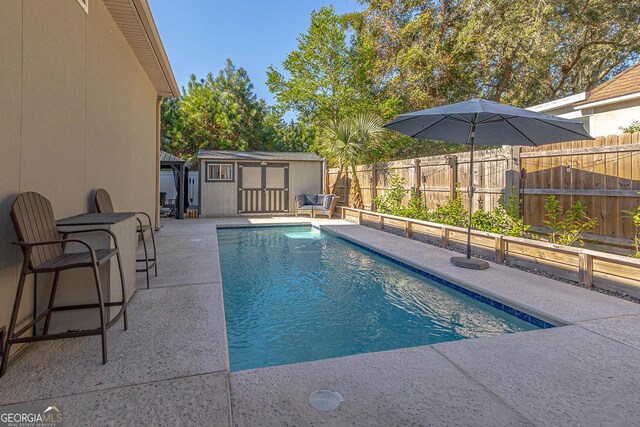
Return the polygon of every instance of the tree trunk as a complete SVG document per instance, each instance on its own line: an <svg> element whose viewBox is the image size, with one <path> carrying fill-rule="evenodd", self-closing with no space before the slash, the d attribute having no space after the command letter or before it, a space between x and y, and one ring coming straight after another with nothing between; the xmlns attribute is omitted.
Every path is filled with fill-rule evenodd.
<svg viewBox="0 0 640 427"><path fill-rule="evenodd" d="M341 166L340 165L339 170L336 176L336 179L333 184L331 190L331 194L333 194L337 195L337 192L340 181L342 178L343 167Z"/></svg>
<svg viewBox="0 0 640 427"><path fill-rule="evenodd" d="M357 166L353 165L351 167L352 170L350 198L352 202L352 207L359 209L364 209L364 205L362 195L362 193L358 177L357 178L356 167Z"/></svg>

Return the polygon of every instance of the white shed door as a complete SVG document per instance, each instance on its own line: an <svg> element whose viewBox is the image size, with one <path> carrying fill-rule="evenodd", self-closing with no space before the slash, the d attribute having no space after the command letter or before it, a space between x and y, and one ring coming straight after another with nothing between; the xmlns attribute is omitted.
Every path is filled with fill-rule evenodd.
<svg viewBox="0 0 640 427"><path fill-rule="evenodd" d="M289 204L289 164L285 163L247 163L238 163L238 213L267 213L288 212Z"/></svg>

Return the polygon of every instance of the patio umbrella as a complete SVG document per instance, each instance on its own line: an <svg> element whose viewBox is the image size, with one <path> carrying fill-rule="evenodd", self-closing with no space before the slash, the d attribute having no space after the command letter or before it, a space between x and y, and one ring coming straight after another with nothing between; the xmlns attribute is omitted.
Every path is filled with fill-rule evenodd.
<svg viewBox="0 0 640 427"><path fill-rule="evenodd" d="M437 140L451 143L466 144L470 145L470 171L468 192L469 204L469 216L466 257L454 257L450 260L455 266L477 269L485 269L489 265L484 261L471 258L471 218L473 193L474 145L487 145L534 146L576 140L594 139L585 130L582 122L560 118L481 99L467 101L399 115L393 120L385 125L386 128L405 134L413 138Z"/></svg>

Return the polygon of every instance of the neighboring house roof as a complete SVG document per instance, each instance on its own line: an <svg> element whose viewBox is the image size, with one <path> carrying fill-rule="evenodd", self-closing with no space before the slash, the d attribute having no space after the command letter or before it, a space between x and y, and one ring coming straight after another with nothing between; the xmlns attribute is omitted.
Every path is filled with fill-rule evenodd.
<svg viewBox="0 0 640 427"><path fill-rule="evenodd" d="M575 104L576 107L621 97L628 96L635 94L640 94L640 62L635 65L618 74L592 90L586 99Z"/></svg>
<svg viewBox="0 0 640 427"><path fill-rule="evenodd" d="M147 0L103 0L107 8L160 96L175 97L179 95L179 89L166 53L161 40L150 9Z"/></svg>
<svg viewBox="0 0 640 427"><path fill-rule="evenodd" d="M198 154L198 159L232 160L237 161L245 160L250 161L254 160L277 161L321 161L324 159L314 153L302 152L262 152L256 151L252 152L248 151L207 150L200 150Z"/></svg>
<svg viewBox="0 0 640 427"><path fill-rule="evenodd" d="M540 104L535 105L525 108L528 110L539 112L547 112L549 111L565 109L565 108L572 109L574 105L578 102L585 100L588 96L588 92L583 92L578 94L572 95L547 102Z"/></svg>
<svg viewBox="0 0 640 427"><path fill-rule="evenodd" d="M176 156L170 154L164 151L160 151L160 162L163 163L163 162L168 163L185 163L186 161Z"/></svg>

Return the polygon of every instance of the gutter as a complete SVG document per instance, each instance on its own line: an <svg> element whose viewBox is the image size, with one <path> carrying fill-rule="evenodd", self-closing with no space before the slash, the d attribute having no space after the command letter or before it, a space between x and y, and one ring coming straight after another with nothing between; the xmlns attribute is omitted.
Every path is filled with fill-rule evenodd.
<svg viewBox="0 0 640 427"><path fill-rule="evenodd" d="M637 93L633 93L625 95L594 102L583 104L579 104L574 107L575 110L578 110L590 108L622 102L636 99L640 99L640 92L635 92Z"/></svg>

